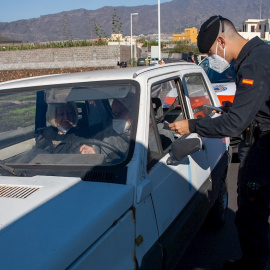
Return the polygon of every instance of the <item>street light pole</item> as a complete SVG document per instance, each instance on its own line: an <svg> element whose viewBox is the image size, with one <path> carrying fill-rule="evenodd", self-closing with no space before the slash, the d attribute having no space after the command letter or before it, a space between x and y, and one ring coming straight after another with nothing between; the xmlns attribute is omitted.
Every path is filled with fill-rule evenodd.
<svg viewBox="0 0 270 270"><path fill-rule="evenodd" d="M161 60L161 43L160 38L161 40L160 35L160 0L158 0L158 46L159 56L159 60Z"/></svg>
<svg viewBox="0 0 270 270"><path fill-rule="evenodd" d="M132 43L132 38L133 40L132 33L132 16L134 15L138 15L138 13L131 13L131 37L130 41L131 49L131 57L130 55L131 59L131 63L133 66L132 62L133 58Z"/></svg>

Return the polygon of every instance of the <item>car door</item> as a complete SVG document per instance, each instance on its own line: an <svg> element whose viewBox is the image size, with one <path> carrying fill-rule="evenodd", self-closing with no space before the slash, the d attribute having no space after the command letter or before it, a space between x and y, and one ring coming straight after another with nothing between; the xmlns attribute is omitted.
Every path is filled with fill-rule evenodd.
<svg viewBox="0 0 270 270"><path fill-rule="evenodd" d="M219 114L215 114L209 109L202 106L205 105L212 105L217 106L216 97L213 88L211 88L211 85L208 85L202 73L198 72L199 73L187 73L183 75L183 88L190 118L197 119L204 117L219 117ZM214 202L218 193L217 191L220 186L220 182L226 171L228 164L228 156L227 152L229 144L229 138L211 138L203 137L202 140L211 173L212 189L211 195L212 193L211 201Z"/></svg>
<svg viewBox="0 0 270 270"><path fill-rule="evenodd" d="M168 165L167 161L171 156L171 144L176 140L187 140L192 137L198 137L195 133L182 138L168 130L163 129L163 120L170 122L188 118L187 108L184 102L184 97L180 95L181 89L181 81L178 77L160 81L149 80L149 87L151 92L150 117L149 136L147 177L152 181L152 192L151 194L156 216L159 235L164 235L165 232L169 232L168 237L175 232L171 225L180 217L181 223L185 223L184 212L187 208L189 204L196 194L200 194L205 199L204 202L208 203L205 194L207 194L205 186L210 186L209 175L210 173L205 151L202 149L194 154L188 155L178 162L173 165ZM175 98L179 101L173 105L174 109L170 109L165 102L167 94L175 89L179 95ZM196 223L196 218L201 218L197 216L192 220ZM181 226L177 226L176 230L180 230ZM196 232L195 225L192 229ZM199 206L203 208L203 203Z"/></svg>

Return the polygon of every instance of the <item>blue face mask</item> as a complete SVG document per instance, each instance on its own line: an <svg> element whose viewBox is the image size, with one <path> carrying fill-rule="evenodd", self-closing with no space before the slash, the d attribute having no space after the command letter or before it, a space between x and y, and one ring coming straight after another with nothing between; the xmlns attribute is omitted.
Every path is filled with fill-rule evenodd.
<svg viewBox="0 0 270 270"><path fill-rule="evenodd" d="M71 128L71 127L67 129L63 128L63 127L59 125L58 124L57 129L60 131L64 134L66 134Z"/></svg>
<svg viewBox="0 0 270 270"><path fill-rule="evenodd" d="M208 57L209 63L209 67L219 73L221 73L225 71L230 65L225 59L225 47L224 50L224 58L223 58L218 55L217 54L217 47L218 43L217 41L216 50L216 54L214 54Z"/></svg>

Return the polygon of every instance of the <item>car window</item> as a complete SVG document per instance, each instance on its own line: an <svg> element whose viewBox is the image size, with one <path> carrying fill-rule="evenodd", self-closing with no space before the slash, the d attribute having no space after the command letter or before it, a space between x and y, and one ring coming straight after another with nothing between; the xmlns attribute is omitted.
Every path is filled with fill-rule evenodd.
<svg viewBox="0 0 270 270"><path fill-rule="evenodd" d="M29 166L36 165L40 167L50 165L55 166L59 165L100 166L110 166L124 162L128 157L132 140L134 141L136 126L136 101L137 93L134 85L121 82L120 84L75 86L58 88L47 88L42 90L20 91L12 93L1 93L0 98L1 105L0 134L0 159L11 165Z"/></svg>
<svg viewBox="0 0 270 270"><path fill-rule="evenodd" d="M193 114L194 118L199 118L204 117L210 115L212 111L209 109L203 107L203 105L212 105L212 102L208 93L207 85L206 84L203 78L202 74L192 74L184 76L183 84L185 89L188 94L189 99Z"/></svg>
<svg viewBox="0 0 270 270"><path fill-rule="evenodd" d="M212 83L218 83L231 82L235 82L236 78L235 79L236 75L234 68L233 69L234 64L234 60L230 65L231 66L224 71L225 72L219 73L214 70L210 68L208 58L205 58L199 65L203 68L209 78L209 79L211 82Z"/></svg>
<svg viewBox="0 0 270 270"><path fill-rule="evenodd" d="M186 117L185 111L183 109L181 98L178 93L179 93L179 84L177 80L172 79L155 84L151 86L151 105L150 112L151 110L150 119L149 137L148 158L148 162L150 162L154 159L163 155L169 148L171 144L175 139L178 135L173 133L171 130L164 128L164 121L171 123L176 121L185 119Z"/></svg>

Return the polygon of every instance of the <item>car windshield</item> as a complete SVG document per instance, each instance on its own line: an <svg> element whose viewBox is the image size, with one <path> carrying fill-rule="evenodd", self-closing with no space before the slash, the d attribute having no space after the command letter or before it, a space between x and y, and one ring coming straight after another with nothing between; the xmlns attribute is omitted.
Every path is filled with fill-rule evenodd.
<svg viewBox="0 0 270 270"><path fill-rule="evenodd" d="M6 166L23 168L37 166L42 170L42 166L65 166L69 168L79 166L113 166L124 162L130 157L132 149L130 141L134 141L136 126L136 99L137 93L134 85L127 83L112 84L88 85L57 88L49 87L45 89L37 89L0 92L1 111L0 130L0 162Z"/></svg>
<svg viewBox="0 0 270 270"><path fill-rule="evenodd" d="M208 76L211 83L218 83L231 82L235 82L235 78L236 74L233 68L234 64L234 62L231 63L230 67L226 69L223 73L219 73L215 71L209 67L209 62L208 58L205 58L199 65L202 67Z"/></svg>

